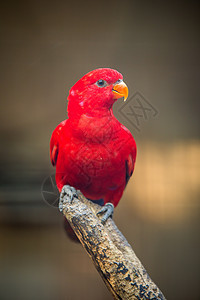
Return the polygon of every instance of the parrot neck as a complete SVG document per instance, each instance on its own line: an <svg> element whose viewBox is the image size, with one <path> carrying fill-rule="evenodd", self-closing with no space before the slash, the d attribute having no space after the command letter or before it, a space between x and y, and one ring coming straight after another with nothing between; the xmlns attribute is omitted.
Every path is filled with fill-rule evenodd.
<svg viewBox="0 0 200 300"><path fill-rule="evenodd" d="M82 139L93 142L94 141L105 142L106 140L111 138L111 133L113 138L114 136L117 131L116 129L121 125L114 115L112 109L111 109L99 114L94 114L94 111L92 114L84 113L79 116L74 117L74 119L71 115L68 120L71 130L73 136L77 138Z"/></svg>

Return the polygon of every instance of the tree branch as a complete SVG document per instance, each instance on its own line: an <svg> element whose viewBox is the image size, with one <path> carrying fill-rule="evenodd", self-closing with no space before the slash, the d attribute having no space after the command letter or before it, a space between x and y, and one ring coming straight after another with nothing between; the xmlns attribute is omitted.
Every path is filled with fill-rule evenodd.
<svg viewBox="0 0 200 300"><path fill-rule="evenodd" d="M73 196L72 200L67 194L62 197L63 204L63 213L69 222L83 246L88 253L98 271L106 285L113 295L115 299L150 299L165 299L165 297L148 275L145 269L135 254L133 250L125 238L119 230L112 219L108 219L105 225L102 225L101 221L96 214L99 210L99 205L87 200L78 190L78 197Z"/></svg>

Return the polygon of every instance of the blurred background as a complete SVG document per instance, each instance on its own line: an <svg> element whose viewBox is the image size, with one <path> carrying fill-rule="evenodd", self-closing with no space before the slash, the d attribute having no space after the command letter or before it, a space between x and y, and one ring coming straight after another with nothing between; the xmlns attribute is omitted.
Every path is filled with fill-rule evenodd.
<svg viewBox="0 0 200 300"><path fill-rule="evenodd" d="M81 245L74 244L67 238L63 229L63 218L56 208L49 206L42 197L41 189L44 179L55 172L49 161L49 141L54 128L67 117L67 95L71 86L87 72L99 67L109 67L117 69L122 73L129 88L130 99L137 91L157 110L156 116L149 110L147 118L139 117L139 132L134 125L135 119L122 113L123 100L115 103L114 114L133 134L138 146L138 153L135 172L114 215L115 222L131 244L150 275L168 299L194 300L199 298L200 289L199 278L200 262L199 258L200 244L199 236L200 194L199 180L200 176L199 102L199 58L200 46L199 31L199 10L197 1L174 1L170 3L161 1L53 1L18 1L1 2L0 31L1 37L0 74L1 78L0 175L0 300L19 299L41 299L45 300L66 299L113 299Z"/></svg>

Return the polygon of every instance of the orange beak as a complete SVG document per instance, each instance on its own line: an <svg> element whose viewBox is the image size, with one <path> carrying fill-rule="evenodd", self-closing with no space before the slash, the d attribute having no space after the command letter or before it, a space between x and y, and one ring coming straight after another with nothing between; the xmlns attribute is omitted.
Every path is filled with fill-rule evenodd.
<svg viewBox="0 0 200 300"><path fill-rule="evenodd" d="M125 102L128 96L128 88L126 84L122 81L121 82L114 85L112 90L114 97L114 99L122 98L123 96Z"/></svg>

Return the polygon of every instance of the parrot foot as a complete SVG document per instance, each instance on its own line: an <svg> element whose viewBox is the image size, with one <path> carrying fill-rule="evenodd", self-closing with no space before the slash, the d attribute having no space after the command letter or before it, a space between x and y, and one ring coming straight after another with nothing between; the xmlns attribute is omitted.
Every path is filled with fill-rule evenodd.
<svg viewBox="0 0 200 300"><path fill-rule="evenodd" d="M64 207L66 203L65 197L67 194L67 196L70 200L72 204L73 197L79 198L78 197L77 191L74 187L67 185L65 185L65 187L64 185L60 194L59 208L60 212L62 212Z"/></svg>
<svg viewBox="0 0 200 300"><path fill-rule="evenodd" d="M104 214L102 218L101 219L102 224L104 224L110 216L111 218L114 212L114 205L111 203L109 202L105 204L97 214L98 215L100 214Z"/></svg>

